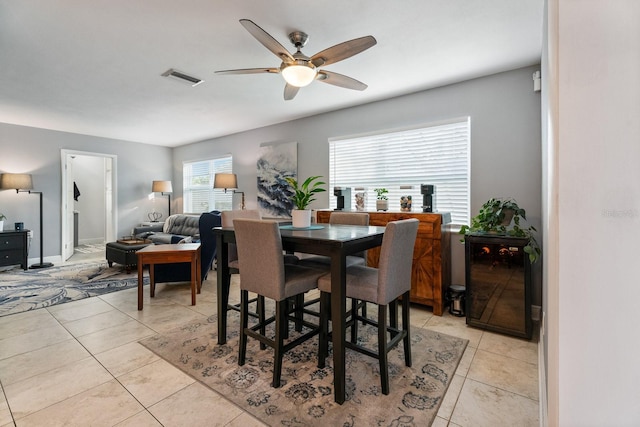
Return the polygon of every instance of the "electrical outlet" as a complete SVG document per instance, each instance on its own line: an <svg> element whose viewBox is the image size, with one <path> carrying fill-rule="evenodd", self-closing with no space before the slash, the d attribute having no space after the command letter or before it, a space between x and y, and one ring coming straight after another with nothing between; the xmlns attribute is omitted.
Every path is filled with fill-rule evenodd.
<svg viewBox="0 0 640 427"><path fill-rule="evenodd" d="M29 230L28 232L28 236L29 238L33 238L33 230Z"/></svg>

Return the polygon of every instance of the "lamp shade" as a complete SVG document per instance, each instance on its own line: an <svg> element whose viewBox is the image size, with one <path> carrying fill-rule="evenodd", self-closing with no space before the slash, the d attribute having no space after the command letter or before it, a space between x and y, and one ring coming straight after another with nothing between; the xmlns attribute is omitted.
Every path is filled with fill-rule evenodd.
<svg viewBox="0 0 640 427"><path fill-rule="evenodd" d="M214 188L233 189L237 189L237 178L236 174L230 173L217 173L214 177Z"/></svg>
<svg viewBox="0 0 640 427"><path fill-rule="evenodd" d="M32 174L21 174L5 173L0 175L0 189L7 190L5 189L25 190L29 190L33 189L32 178Z"/></svg>
<svg viewBox="0 0 640 427"><path fill-rule="evenodd" d="M152 184L152 192L171 193L172 193L172 185L171 181L164 181L154 180Z"/></svg>

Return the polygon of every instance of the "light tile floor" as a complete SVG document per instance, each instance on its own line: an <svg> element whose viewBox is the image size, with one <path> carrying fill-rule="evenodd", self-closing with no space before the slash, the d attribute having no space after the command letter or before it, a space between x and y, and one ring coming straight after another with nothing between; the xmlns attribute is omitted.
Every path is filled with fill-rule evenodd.
<svg viewBox="0 0 640 427"><path fill-rule="evenodd" d="M237 426L248 427L264 425L260 421L158 357L137 342L142 339L173 328L194 319L204 318L216 312L215 278L205 281L196 306L191 306L188 286L158 286L153 301L145 291L144 311L137 311L137 293L133 289L0 318L0 427L17 426ZM468 339L469 344L433 424L437 427L448 426L539 426L537 343L466 327L464 319L449 315L433 316L430 309L413 305L411 319L413 327L430 329Z"/></svg>

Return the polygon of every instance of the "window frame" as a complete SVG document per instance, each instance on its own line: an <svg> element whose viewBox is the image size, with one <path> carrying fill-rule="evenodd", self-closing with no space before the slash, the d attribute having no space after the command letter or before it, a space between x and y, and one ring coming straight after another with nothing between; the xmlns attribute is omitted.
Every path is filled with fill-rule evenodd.
<svg viewBox="0 0 640 427"><path fill-rule="evenodd" d="M224 189L217 189L213 188L215 173L233 173L233 156L229 154L219 156L183 162L183 212L198 214L215 210L231 210L233 207L233 191L224 191ZM199 164L207 164L206 183L199 185L191 185L193 177L202 176L206 174L193 174L193 167ZM201 210L194 208L194 191L208 190L206 200L207 206Z"/></svg>

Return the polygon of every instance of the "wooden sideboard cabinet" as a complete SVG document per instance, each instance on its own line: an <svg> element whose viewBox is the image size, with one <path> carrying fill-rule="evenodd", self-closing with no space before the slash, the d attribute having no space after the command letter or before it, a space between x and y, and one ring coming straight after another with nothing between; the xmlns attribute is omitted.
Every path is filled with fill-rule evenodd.
<svg viewBox="0 0 640 427"><path fill-rule="evenodd" d="M22 230L18 231L14 230L7 230L3 231L0 231L0 266L7 266L20 264L23 269L27 271L27 260L28 248L27 239L29 230Z"/></svg>
<svg viewBox="0 0 640 427"><path fill-rule="evenodd" d="M449 213L392 212L368 212L371 226L384 226L391 221L413 218L420 220L414 251L412 273L411 302L431 306L435 315L441 316L444 310L445 302L445 293L451 281L451 262L450 237L447 225L452 221ZM367 251L367 264L377 268L380 254L380 247ZM332 210L319 210L317 214L317 223L328 223Z"/></svg>

